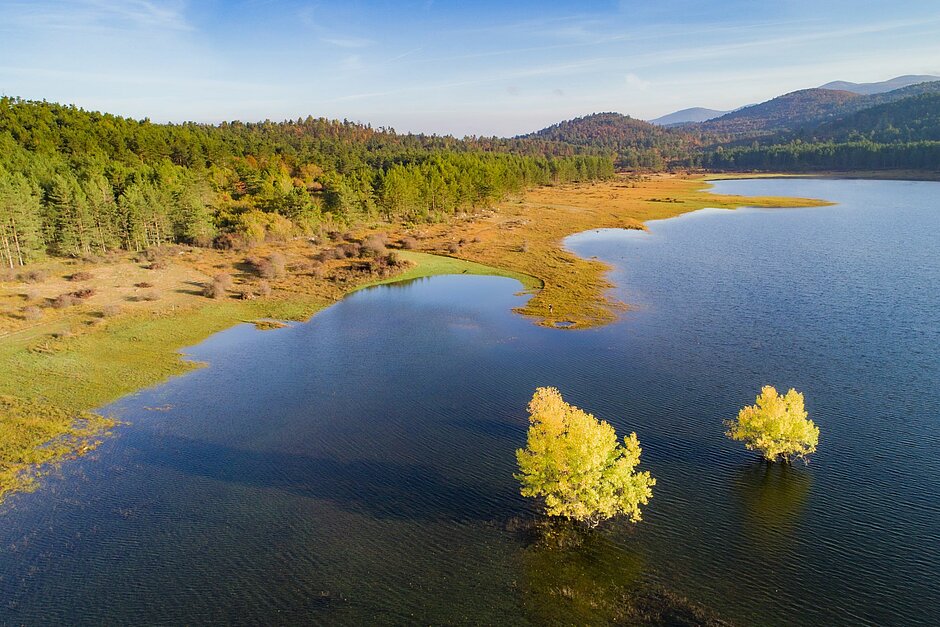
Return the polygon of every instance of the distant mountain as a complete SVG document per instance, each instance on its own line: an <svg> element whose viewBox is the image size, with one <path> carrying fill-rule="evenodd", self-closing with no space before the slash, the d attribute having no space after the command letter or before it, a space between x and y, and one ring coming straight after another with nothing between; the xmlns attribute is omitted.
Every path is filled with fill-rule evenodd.
<svg viewBox="0 0 940 627"><path fill-rule="evenodd" d="M921 83L936 81L940 81L940 76L924 75L906 75L893 78L885 81L869 83L855 83L844 81L836 81L828 83L819 87L821 89L847 91L862 95L867 95L878 94L893 91L902 88Z"/></svg>
<svg viewBox="0 0 940 627"><path fill-rule="evenodd" d="M680 124L704 122L719 117L730 112L722 111L699 107L680 110L649 121L651 123L660 126L672 126Z"/></svg>

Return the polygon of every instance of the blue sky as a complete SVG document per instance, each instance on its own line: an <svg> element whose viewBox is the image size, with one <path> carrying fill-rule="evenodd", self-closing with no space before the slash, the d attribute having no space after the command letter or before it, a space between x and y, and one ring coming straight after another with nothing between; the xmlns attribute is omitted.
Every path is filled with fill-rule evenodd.
<svg viewBox="0 0 940 627"><path fill-rule="evenodd" d="M360 120L402 131L510 135L535 130L559 120L600 111L617 111L645 119L695 105L725 110L833 80L876 81L902 74L940 74L940 4L935 0L782 0L565 2L325 1L277 0L0 0L0 93L32 99L44 99L158 121L279 120L309 115Z"/></svg>

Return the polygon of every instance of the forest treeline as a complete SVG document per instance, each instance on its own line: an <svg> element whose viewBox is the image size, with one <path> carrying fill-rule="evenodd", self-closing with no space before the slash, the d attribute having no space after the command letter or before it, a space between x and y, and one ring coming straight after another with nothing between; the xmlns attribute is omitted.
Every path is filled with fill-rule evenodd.
<svg viewBox="0 0 940 627"><path fill-rule="evenodd" d="M611 152L550 141L486 138L456 138L407 134L351 122L311 118L276 123L156 124L49 103L0 97L0 260L7 266L23 265L47 255L82 256L115 249L138 250L173 242L209 246L228 233L249 242L315 231L322 224L343 224L380 219L419 222L439 220L460 211L484 207L530 186L605 179L614 174Z"/></svg>

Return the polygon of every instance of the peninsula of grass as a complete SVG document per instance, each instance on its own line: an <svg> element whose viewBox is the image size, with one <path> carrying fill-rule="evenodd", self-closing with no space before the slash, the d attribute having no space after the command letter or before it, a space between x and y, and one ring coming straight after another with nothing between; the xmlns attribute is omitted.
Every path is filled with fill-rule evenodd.
<svg viewBox="0 0 940 627"><path fill-rule="evenodd" d="M542 282L530 275L453 257L412 251L402 251L395 253L412 265L400 274L363 284L360 289L392 283L403 282L439 275L476 275L499 276L514 279L521 283L525 290L534 292L542 287Z"/></svg>
<svg viewBox="0 0 940 627"><path fill-rule="evenodd" d="M0 499L11 492L35 488L37 473L45 465L91 450L115 421L89 413L119 398L200 366L183 359L179 351L236 324L252 321L261 328L276 328L278 320L304 320L348 293L367 286L444 274L478 274L511 277L535 295L517 311L543 325L583 328L612 322L623 305L609 298L608 265L579 257L562 247L565 236L597 228L643 229L646 220L662 219L703 208L820 206L826 202L789 198L749 198L709 194L704 180L662 176L643 179L622 178L593 185L570 185L532 190L523 198L445 223L424 226L374 225L351 235L362 242L371 233L383 231L391 242L409 241L415 250L395 251L403 263L385 277L367 273L368 261L332 258L317 264L310 260L333 245L325 242L312 247L304 239L263 245L251 253L256 256L278 253L286 258L286 273L263 284L245 266L244 253L185 248L168 257L163 270L127 257L100 264L56 259L35 270L51 277L37 284L0 283L0 459ZM41 306L54 301L57 294L76 290L71 277L81 273L91 296L70 307ZM220 273L228 273L221 297L208 299L203 288L217 281ZM22 315L24 304L43 313L38 322Z"/></svg>

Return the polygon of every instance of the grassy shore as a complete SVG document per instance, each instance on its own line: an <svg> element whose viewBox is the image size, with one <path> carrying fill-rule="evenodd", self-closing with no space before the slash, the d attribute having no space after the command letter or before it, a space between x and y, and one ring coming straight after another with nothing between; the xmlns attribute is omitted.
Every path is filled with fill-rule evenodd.
<svg viewBox="0 0 940 627"><path fill-rule="evenodd" d="M271 295L251 298L261 283L244 265L245 252L180 249L158 264L125 256L98 263L57 260L39 268L50 276L37 284L18 282L0 283L0 457L0 499L11 491L35 488L37 471L45 464L90 451L115 422L87 413L120 397L199 366L180 359L180 350L232 325L245 321L303 320L352 291L372 285L443 274L490 274L514 278L535 295L518 312L545 326L564 324L582 328L610 322L625 305L610 300L604 263L580 258L562 248L563 237L585 230L610 227L642 229L646 220L666 218L705 207L788 207L826 204L818 201L784 198L747 198L709 194L703 180L661 176L642 179L620 178L608 183L538 189L496 208L431 226L372 225L353 234L358 240L381 230L393 243L409 237L415 250L398 251L407 266L395 275L373 276L362 270L366 263L348 259L313 263L310 259L333 243L301 240L265 245L250 251L255 256L277 252L286 257L288 272L270 282ZM95 293L71 308L56 309L48 305L58 295L75 289L74 276L82 271L92 276L81 283ZM220 300L203 297L201 287L222 271L234 276L234 285ZM41 320L30 320L25 310L40 309ZM262 329L278 326L264 321Z"/></svg>

